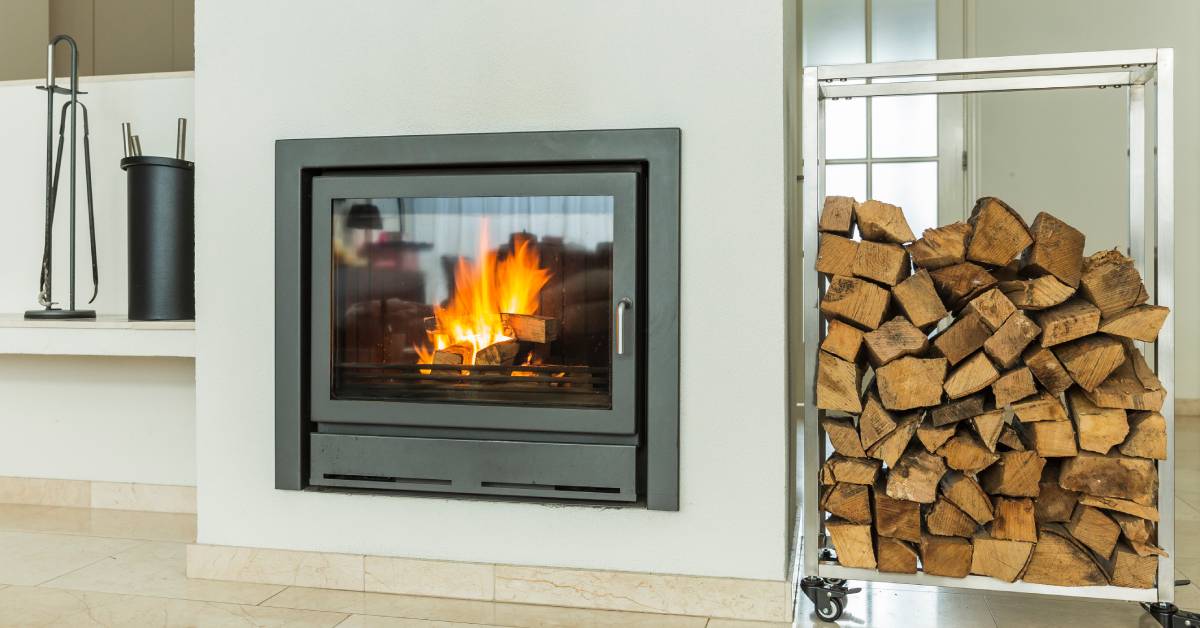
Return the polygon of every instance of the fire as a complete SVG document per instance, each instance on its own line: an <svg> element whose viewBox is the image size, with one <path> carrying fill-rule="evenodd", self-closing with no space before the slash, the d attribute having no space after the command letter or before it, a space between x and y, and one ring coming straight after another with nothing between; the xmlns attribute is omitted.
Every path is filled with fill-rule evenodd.
<svg viewBox="0 0 1200 628"><path fill-rule="evenodd" d="M540 258L529 237L514 238L514 249L504 260L499 260L496 252L490 250L487 224L485 220L480 239L477 263L459 256L455 273L455 292L445 307L435 305L434 312L437 323L437 331L427 332L434 349L415 347L419 357L418 364L432 364L434 350L441 350L455 344L463 344L470 347L470 363L474 364L476 352L488 346L511 338L506 332L501 320L501 312L519 314L536 314L539 308L539 295L542 288L549 280L551 273L540 266Z"/></svg>

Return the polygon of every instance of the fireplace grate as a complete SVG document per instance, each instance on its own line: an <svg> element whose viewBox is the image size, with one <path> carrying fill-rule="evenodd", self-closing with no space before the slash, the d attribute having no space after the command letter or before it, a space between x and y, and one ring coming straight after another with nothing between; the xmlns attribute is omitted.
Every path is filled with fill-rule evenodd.
<svg viewBox="0 0 1200 628"><path fill-rule="evenodd" d="M496 399L534 403L549 403L587 407L604 407L609 405L610 368L606 367L564 365L462 365L389 363L351 363L340 363L339 396L343 398L393 398L399 396L410 396L431 399L463 400L465 396L474 395L477 401Z"/></svg>

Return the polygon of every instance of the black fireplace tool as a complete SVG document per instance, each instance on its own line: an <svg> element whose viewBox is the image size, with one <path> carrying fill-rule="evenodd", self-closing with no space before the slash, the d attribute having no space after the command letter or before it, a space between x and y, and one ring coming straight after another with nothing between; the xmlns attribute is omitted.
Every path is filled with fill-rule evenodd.
<svg viewBox="0 0 1200 628"><path fill-rule="evenodd" d="M94 300L98 291L98 273L91 174L88 115L86 108L77 98L82 93L78 89L78 51L75 41L67 35L58 35L49 41L47 63L48 71L45 85L37 88L47 91L46 174L46 201L43 257L39 277L38 303L44 308L25 312L26 319L88 319L96 317L95 310L76 309L75 280L76 210L76 171L77 119L79 110L83 111L85 176L93 283L93 294L89 303ZM69 300L67 309L56 308L52 290L53 226L65 135L66 115L69 108L71 115L71 126L69 224ZM71 74L69 91L56 85L54 73L54 53L56 45L61 42L68 43L71 56L70 70ZM57 152L54 150L53 125L54 97L56 93L70 96L70 100L62 106Z"/></svg>

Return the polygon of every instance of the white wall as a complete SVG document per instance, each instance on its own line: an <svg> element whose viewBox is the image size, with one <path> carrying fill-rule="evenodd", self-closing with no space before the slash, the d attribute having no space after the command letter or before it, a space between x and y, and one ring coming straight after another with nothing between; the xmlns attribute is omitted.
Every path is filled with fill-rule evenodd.
<svg viewBox="0 0 1200 628"><path fill-rule="evenodd" d="M189 359L125 358L0 355L0 466L0 475L187 485L195 484L194 363ZM93 175L101 288L93 307L101 314L123 314L127 311L125 175L117 163L122 156L120 122L133 121L147 154L174 154L175 118L192 116L192 81L190 76L114 77L80 79L90 116ZM4 195L4 225L0 232L0 312L12 313L35 308L44 216L45 96L33 87L38 81L0 82L0 188ZM90 295L90 265L86 229L82 142L79 151L77 281L81 307ZM67 281L67 172L63 172L55 244L55 297L65 301Z"/></svg>
<svg viewBox="0 0 1200 628"><path fill-rule="evenodd" d="M784 2L638 0L562 2L558 0L381 1L351 3L209 0L196 4L197 117L221 129L198 143L197 200L198 349L197 364L199 542L495 562L778 579L785 576L787 480L784 361ZM660 126L683 128L681 511L671 512L427 498L290 492L273 490L273 142L279 138Z"/></svg>
<svg viewBox="0 0 1200 628"><path fill-rule="evenodd" d="M1175 287L1176 370L1175 393L1178 398L1200 399L1200 293L1191 270L1200 267L1200 224L1200 177L1200 122L1194 114L1200 103L1200 41L1200 4L1192 0L1154 0L1140 3L1123 0L974 0L974 54L980 56L1174 46L1176 52L1175 149L1176 282ZM1090 90L1065 92L991 95L980 97L979 194L1005 197L1030 220L1038 211L1047 210L1080 227L1088 236L1087 251L1128 245L1125 90ZM1152 203L1153 181L1148 191Z"/></svg>

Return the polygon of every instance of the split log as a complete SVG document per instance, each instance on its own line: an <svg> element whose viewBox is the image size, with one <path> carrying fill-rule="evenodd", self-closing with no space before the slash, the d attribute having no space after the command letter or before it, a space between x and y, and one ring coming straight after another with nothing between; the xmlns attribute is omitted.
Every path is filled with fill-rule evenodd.
<svg viewBox="0 0 1200 628"><path fill-rule="evenodd" d="M1017 308L1023 310L1040 310L1055 306L1065 302L1075 294L1075 290L1049 275L1032 279L999 281L998 287Z"/></svg>
<svg viewBox="0 0 1200 628"><path fill-rule="evenodd" d="M1148 298L1142 280L1131 259L1114 249L1096 253L1085 259L1079 287L1081 294L1099 308L1103 316L1107 318L1143 302Z"/></svg>
<svg viewBox="0 0 1200 628"><path fill-rule="evenodd" d="M859 243L846 237L829 233L822 233L820 236L815 268L818 272L833 276L852 276L854 272L854 263L858 253Z"/></svg>
<svg viewBox="0 0 1200 628"><path fill-rule="evenodd" d="M990 410L971 419L971 424L983 445L991 452L995 452L1003 428L1006 424L1003 410Z"/></svg>
<svg viewBox="0 0 1200 628"><path fill-rule="evenodd" d="M1170 311L1168 307L1146 304L1141 304L1100 319L1099 330L1104 333L1147 342L1156 342L1160 330Z"/></svg>
<svg viewBox="0 0 1200 628"><path fill-rule="evenodd" d="M1004 373L991 385L994 398L994 402L997 407L1002 407L1034 395L1038 391L1031 370L1026 367L1020 367Z"/></svg>
<svg viewBox="0 0 1200 628"><path fill-rule="evenodd" d="M1076 456L1078 452L1075 432L1070 421L1041 421L1029 423L1020 422L1018 428L1024 439L1036 453L1044 458Z"/></svg>
<svg viewBox="0 0 1200 628"><path fill-rule="evenodd" d="M933 409L930 413L932 424L937 427L946 426L984 413L984 395L972 395L955 400L950 401Z"/></svg>
<svg viewBox="0 0 1200 628"><path fill-rule="evenodd" d="M964 312L977 314L991 332L998 330L1011 315L1017 311L1011 301L998 289L993 288L970 300Z"/></svg>
<svg viewBox="0 0 1200 628"><path fill-rule="evenodd" d="M855 213L860 233L864 240L902 244L910 242L916 239L900 207L875 200L868 200L855 207Z"/></svg>
<svg viewBox="0 0 1200 628"><path fill-rule="evenodd" d="M1034 543L993 538L985 533L980 532L973 537L973 553L970 573L977 575L990 576L1008 582L1013 582L1020 576L1031 556L1034 547Z"/></svg>
<svg viewBox="0 0 1200 628"><path fill-rule="evenodd" d="M925 534L922 538L920 545L920 555L924 573L930 575L963 578L969 574L972 560L972 545L969 539L950 536L940 536Z"/></svg>
<svg viewBox="0 0 1200 628"><path fill-rule="evenodd" d="M879 536L877 540L878 568L879 572L913 574L917 573L918 554L912 546L902 540Z"/></svg>
<svg viewBox="0 0 1200 628"><path fill-rule="evenodd" d="M895 418L881 403L876 392L872 389L867 392L863 411L859 418L859 438L864 448L870 448L883 437L895 430L897 426Z"/></svg>
<svg viewBox="0 0 1200 628"><path fill-rule="evenodd" d="M983 268L970 262L965 262L930 271L930 276L939 294L947 305L954 310L958 310L975 297L997 285L997 280Z"/></svg>
<svg viewBox="0 0 1200 628"><path fill-rule="evenodd" d="M480 365L500 366L501 365L512 365L519 349L518 343L514 340L505 340L485 347L477 352L475 358L475 364Z"/></svg>
<svg viewBox="0 0 1200 628"><path fill-rule="evenodd" d="M1037 497L1039 493L1039 484L1043 467L1047 461L1033 451L1010 451L999 454L1001 459L984 471L979 477L980 483L988 494L1017 497Z"/></svg>
<svg viewBox="0 0 1200 628"><path fill-rule="evenodd" d="M470 345L463 343L449 345L443 349L435 350L432 360L432 364L456 365L469 364L470 362L473 349Z"/></svg>
<svg viewBox="0 0 1200 628"><path fill-rule="evenodd" d="M1129 422L1129 434L1119 448L1119 452L1127 456L1163 460L1167 459L1166 420L1159 412L1138 412L1131 416Z"/></svg>
<svg viewBox="0 0 1200 628"><path fill-rule="evenodd" d="M1042 275L1047 274L1055 276L1061 282L1071 287L1078 286L1082 269L1085 238L1083 233L1048 213L1042 212L1035 217L1031 230L1034 242L1022 258L1022 265L1025 272Z"/></svg>
<svg viewBox="0 0 1200 628"><path fill-rule="evenodd" d="M878 477L881 466L879 461L866 458L853 458L834 454L827 460L826 465L829 469L832 479L836 482L844 482L872 486Z"/></svg>
<svg viewBox="0 0 1200 628"><path fill-rule="evenodd" d="M930 534L942 536L955 536L968 538L973 536L977 526L976 522L969 516L955 505L943 497L938 499L930 508L925 519L926 528Z"/></svg>
<svg viewBox="0 0 1200 628"><path fill-rule="evenodd" d="M1157 376L1149 367L1141 353L1133 346L1131 341L1124 340L1125 358L1118 368L1091 391L1086 391L1088 398L1098 406L1141 410L1160 411L1165 400L1166 392Z"/></svg>
<svg viewBox="0 0 1200 628"><path fill-rule="evenodd" d="M1126 499L1081 494L1078 503L1106 510L1123 513L1152 521L1158 521L1160 516L1156 507L1145 505Z"/></svg>
<svg viewBox="0 0 1200 628"><path fill-rule="evenodd" d="M1064 489L1057 483L1060 470L1059 461L1051 461L1044 468L1040 484L1040 493L1035 502L1035 515L1038 523L1064 523L1070 520L1079 499L1079 493Z"/></svg>
<svg viewBox="0 0 1200 628"><path fill-rule="evenodd" d="M853 263L853 275L873 280L890 286L894 286L908 276L910 269L909 256L905 249L897 244L881 243L864 240L857 246L857 253Z"/></svg>
<svg viewBox="0 0 1200 628"><path fill-rule="evenodd" d="M1142 557L1151 556L1160 556L1164 557L1168 556L1166 551L1151 544L1144 544L1130 541L1129 544L1135 553Z"/></svg>
<svg viewBox="0 0 1200 628"><path fill-rule="evenodd" d="M1038 539L1034 504L1034 500L1029 498L1012 498L1001 496L996 496L993 501L995 518L990 525L990 534L992 538L1036 543Z"/></svg>
<svg viewBox="0 0 1200 628"><path fill-rule="evenodd" d="M933 344L939 354L946 358L950 365L955 365L982 347L992 333L983 321L982 317L974 313L967 313L935 336L933 340Z"/></svg>
<svg viewBox="0 0 1200 628"><path fill-rule="evenodd" d="M1024 451L1028 448L1021 439L1015 428L1008 424L1002 425L1001 433L998 440L998 444L1003 445L1013 451Z"/></svg>
<svg viewBox="0 0 1200 628"><path fill-rule="evenodd" d="M845 567L875 569L877 565L874 552L871 526L866 524L856 524L846 521L832 519L826 522L826 531L836 551L839 564Z"/></svg>
<svg viewBox="0 0 1200 628"><path fill-rule="evenodd" d="M942 426L936 426L928 420L920 425L917 429L916 436L923 446L929 453L933 453L954 435L957 426L953 423Z"/></svg>
<svg viewBox="0 0 1200 628"><path fill-rule="evenodd" d="M973 234L967 249L967 260L995 266L1004 266L1025 251L1033 242L1028 226L1018 213L1000 199L992 197L983 197L976 202L969 221L973 228Z"/></svg>
<svg viewBox="0 0 1200 628"><path fill-rule="evenodd" d="M1125 361L1125 353L1121 342L1111 337L1100 335L1093 335L1054 348L1055 354L1076 383L1087 392L1093 390L1120 366Z"/></svg>
<svg viewBox="0 0 1200 628"><path fill-rule="evenodd" d="M1079 543L1059 524L1044 524L1039 528L1039 538L1022 578L1025 582L1066 586L1096 586L1109 584L1105 574L1085 547Z"/></svg>
<svg viewBox="0 0 1200 628"><path fill-rule="evenodd" d="M1032 372L1037 380L1052 394L1058 395L1066 391L1074 383L1069 374L1052 352L1036 343L1032 343L1023 354L1022 358L1024 363Z"/></svg>
<svg viewBox="0 0 1200 628"><path fill-rule="evenodd" d="M873 491L875 528L878 536L900 539L919 543L921 534L921 509L919 503L912 501L892 498L886 494L886 487L881 483L877 483Z"/></svg>
<svg viewBox="0 0 1200 628"><path fill-rule="evenodd" d="M889 294L887 290L871 282L852 277L833 276L820 305L821 313L855 324L865 329L875 329L882 323L888 308Z"/></svg>
<svg viewBox="0 0 1200 628"><path fill-rule="evenodd" d="M1081 504L1077 506L1070 521L1065 524L1065 528L1073 537L1103 558L1110 557L1120 535L1120 526L1102 511L1096 508Z"/></svg>
<svg viewBox="0 0 1200 628"><path fill-rule="evenodd" d="M1149 520L1116 511L1108 511L1108 515L1114 519L1120 528L1123 536L1130 541L1138 543L1153 543L1155 539L1154 525Z"/></svg>
<svg viewBox="0 0 1200 628"><path fill-rule="evenodd" d="M512 331L512 336L518 340L543 344L552 342L558 338L560 326L557 319L549 317L533 315L508 313L501 313L501 319L504 326Z"/></svg>
<svg viewBox="0 0 1200 628"><path fill-rule="evenodd" d="M918 448L910 448L890 470L887 476L886 494L893 498L929 504L936 501L938 483L947 470L942 458L928 453Z"/></svg>
<svg viewBox="0 0 1200 628"><path fill-rule="evenodd" d="M863 341L864 332L847 323L834 319L829 321L826 335L819 348L852 363L856 361Z"/></svg>
<svg viewBox="0 0 1200 628"><path fill-rule="evenodd" d="M1100 559L1100 565L1107 573L1110 583L1114 586L1149 589L1155 586L1158 567L1158 559L1153 555L1139 555L1128 543L1118 543L1110 559Z"/></svg>
<svg viewBox="0 0 1200 628"><path fill-rule="evenodd" d="M943 358L923 359L907 356L888 363L876 370L876 381L880 398L885 408L893 410L905 410L938 405L941 400L942 384L945 379L947 363Z"/></svg>
<svg viewBox="0 0 1200 628"><path fill-rule="evenodd" d="M1095 405L1078 389L1071 389L1067 395L1068 401L1078 434L1080 448L1086 450L1106 455L1111 448L1124 442L1129 432L1129 425L1125 410L1116 408L1101 408Z"/></svg>
<svg viewBox="0 0 1200 628"><path fill-rule="evenodd" d="M936 290L928 271L921 269L902 281L892 289L892 296L906 316L917 328L927 329L949 315Z"/></svg>
<svg viewBox="0 0 1200 628"><path fill-rule="evenodd" d="M1064 459L1059 478L1060 485L1067 489L1079 491L1089 495L1127 499L1143 504L1152 504L1158 488L1158 478L1154 460L1133 458L1117 454L1106 456L1087 451L1081 451L1078 456Z"/></svg>
<svg viewBox="0 0 1200 628"><path fill-rule="evenodd" d="M1014 404L1012 408L1017 417L1024 423L1030 423L1042 421L1061 421L1065 422L1069 420L1066 410L1058 396L1043 391L1039 393L1035 397L1026 399Z"/></svg>
<svg viewBox="0 0 1200 628"><path fill-rule="evenodd" d="M870 487L864 485L848 483L838 483L824 490L819 505L824 511L853 523L869 525L872 521L870 494Z"/></svg>
<svg viewBox="0 0 1200 628"><path fill-rule="evenodd" d="M857 201L852 197L840 196L826 196L818 223L818 231L846 236L850 236L854 225L854 215L858 205Z"/></svg>
<svg viewBox="0 0 1200 628"><path fill-rule="evenodd" d="M949 399L957 399L975 393L988 387L999 377L999 373L982 351L978 351L955 367L946 378L943 387Z"/></svg>
<svg viewBox="0 0 1200 628"><path fill-rule="evenodd" d="M1004 368L1011 368L1017 363L1026 347L1040 334L1041 328L1022 312L1016 312L1008 318L1005 323L983 344L984 351L999 365Z"/></svg>
<svg viewBox="0 0 1200 628"><path fill-rule="evenodd" d="M816 403L818 409L837 410L858 414L862 409L859 393L861 384L862 372L855 363L843 360L827 353L819 352L818 361L816 391Z"/></svg>
<svg viewBox="0 0 1200 628"><path fill-rule="evenodd" d="M855 426L853 419L827 416L821 419L821 424L834 448L840 454L850 457L866 457L866 452L861 444L858 431Z"/></svg>
<svg viewBox="0 0 1200 628"><path fill-rule="evenodd" d="M947 466L956 470L973 473L981 471L994 463L999 459L999 455L992 452L971 433L965 430L959 430L957 434L946 442L936 453L946 459Z"/></svg>
<svg viewBox="0 0 1200 628"><path fill-rule="evenodd" d="M1033 317L1042 331L1040 343L1042 347L1049 347L1080 338L1097 332L1100 325L1100 310L1083 299L1072 299L1060 305L1033 313Z"/></svg>
<svg viewBox="0 0 1200 628"><path fill-rule="evenodd" d="M973 231L969 223L957 222L952 224L932 229L925 229L920 239L909 245L908 249L915 266L931 270L965 262L967 240Z"/></svg>
<svg viewBox="0 0 1200 628"><path fill-rule="evenodd" d="M994 518L993 506L989 497L973 476L955 471L948 471L941 481L941 487L944 497L973 519L977 524L986 524Z"/></svg>
<svg viewBox="0 0 1200 628"><path fill-rule="evenodd" d="M894 467L900 457L905 451L920 422L922 416L919 412L902 417L896 428L873 444L867 452L870 457L880 460L890 468Z"/></svg>
<svg viewBox="0 0 1200 628"><path fill-rule="evenodd" d="M928 340L925 334L902 316L897 316L873 331L866 333L864 337L864 342L873 365L880 366L888 363L895 359L908 355L918 355L924 352L928 347Z"/></svg>
<svg viewBox="0 0 1200 628"><path fill-rule="evenodd" d="M820 471L819 484L822 486L833 486L836 482L833 474L831 462L827 460L826 463L822 464Z"/></svg>

